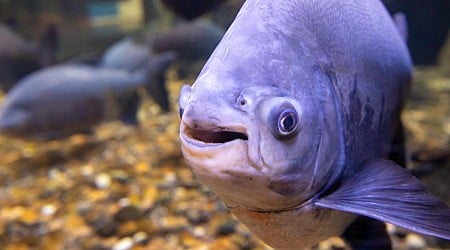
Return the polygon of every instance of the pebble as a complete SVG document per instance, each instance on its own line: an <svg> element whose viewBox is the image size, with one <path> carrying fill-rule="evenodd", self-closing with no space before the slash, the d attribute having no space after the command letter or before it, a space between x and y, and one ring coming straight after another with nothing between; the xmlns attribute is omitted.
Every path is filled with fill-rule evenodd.
<svg viewBox="0 0 450 250"><path fill-rule="evenodd" d="M426 242L424 238L416 234L412 233L406 236L406 240L407 244L411 250L417 250L424 249L426 246Z"/></svg>
<svg viewBox="0 0 450 250"><path fill-rule="evenodd" d="M113 245L112 250L128 250L132 248L134 244L134 242L132 238L130 237L126 237L121 239L120 239L117 243Z"/></svg>
<svg viewBox="0 0 450 250"><path fill-rule="evenodd" d="M207 223L210 219L210 215L208 212L199 210L187 210L186 212L186 216L189 222L194 225L198 225L200 224Z"/></svg>
<svg viewBox="0 0 450 250"><path fill-rule="evenodd" d="M55 205L51 204L46 204L48 205L44 205L41 209L41 214L45 216L50 216L55 214L57 210L57 207Z"/></svg>
<svg viewBox="0 0 450 250"><path fill-rule="evenodd" d="M96 175L95 180L95 186L100 189L107 189L111 184L111 178L108 174L104 173L99 173L101 174Z"/></svg>
<svg viewBox="0 0 450 250"><path fill-rule="evenodd" d="M93 175L94 171L93 167L90 165L88 164L84 166L81 169L81 174L86 177L89 177Z"/></svg>
<svg viewBox="0 0 450 250"><path fill-rule="evenodd" d="M199 238L204 237L207 233L205 228L201 226L198 226L194 228L192 233L193 233L194 236Z"/></svg>
<svg viewBox="0 0 450 250"><path fill-rule="evenodd" d="M113 235L117 232L117 225L111 217L107 215L100 215L100 216L94 219L92 223L90 223L93 228L98 235L104 237L109 237Z"/></svg>
<svg viewBox="0 0 450 250"><path fill-rule="evenodd" d="M177 177L175 173L171 172L167 173L166 173L164 177L164 181L168 184L170 184L174 183L177 179Z"/></svg>
<svg viewBox="0 0 450 250"><path fill-rule="evenodd" d="M235 232L236 228L237 222L233 221L226 221L225 223L220 225L217 229L215 234L217 235L215 236L225 236Z"/></svg>
<svg viewBox="0 0 450 250"><path fill-rule="evenodd" d="M142 231L138 231L140 232L137 232L133 235L133 239L134 243L139 244L146 244L144 243L148 242L149 238L147 233Z"/></svg>
<svg viewBox="0 0 450 250"><path fill-rule="evenodd" d="M116 214L114 217L114 220L117 221L121 222L129 220L137 220L142 217L142 213L137 207L130 205L128 206L122 207Z"/></svg>

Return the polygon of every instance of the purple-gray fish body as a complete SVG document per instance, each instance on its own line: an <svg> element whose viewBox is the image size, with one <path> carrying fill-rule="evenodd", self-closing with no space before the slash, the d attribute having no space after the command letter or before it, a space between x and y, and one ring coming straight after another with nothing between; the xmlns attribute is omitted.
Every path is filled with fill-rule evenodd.
<svg viewBox="0 0 450 250"><path fill-rule="evenodd" d="M396 224L419 232L450 239L450 211L447 206L426 192L422 185L403 168L387 160L395 133L401 126L399 116L411 83L411 62L406 46L392 19L378 0L350 1L324 1L314 0L280 1L247 0L240 12L192 86L183 87L179 101L181 118L180 133L183 156L199 180L219 195L235 215L266 243L278 249L296 249L312 246L332 235L340 235L360 215Z"/></svg>
<svg viewBox="0 0 450 250"><path fill-rule="evenodd" d="M64 138L77 133L86 133L101 122L119 119L126 123L136 125L138 121L136 117L138 107L129 104L128 99L141 87L151 89L165 84L165 72L176 55L172 53L166 53L150 58L139 68L133 72L117 69L95 67L86 65L70 64L63 64L46 68L29 75L22 80L9 92L0 108L0 134L24 139L41 140L48 140Z"/></svg>

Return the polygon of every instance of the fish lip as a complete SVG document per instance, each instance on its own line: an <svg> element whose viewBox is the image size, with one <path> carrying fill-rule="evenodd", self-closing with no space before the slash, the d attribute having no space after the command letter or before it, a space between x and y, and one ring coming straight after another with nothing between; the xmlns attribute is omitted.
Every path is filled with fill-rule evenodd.
<svg viewBox="0 0 450 250"><path fill-rule="evenodd" d="M236 141L240 141L245 142L249 140L249 137L246 128L240 125L232 125L228 126L212 125L201 127L197 125L190 126L182 121L180 128L180 136L182 141L192 146L200 148L215 147L227 145Z"/></svg>

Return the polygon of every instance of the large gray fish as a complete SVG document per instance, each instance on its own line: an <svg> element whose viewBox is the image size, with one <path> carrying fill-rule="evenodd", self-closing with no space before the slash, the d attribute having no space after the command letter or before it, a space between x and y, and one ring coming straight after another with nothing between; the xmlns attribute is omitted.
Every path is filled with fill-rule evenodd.
<svg viewBox="0 0 450 250"><path fill-rule="evenodd" d="M86 132L96 125L104 121L119 119L126 123L137 124L136 115L137 110L134 105L130 111L127 106L129 98L138 88L156 84L165 84L163 75L168 67L175 57L174 53L165 53L152 58L139 69L134 72L124 70L100 68L83 65L61 65L50 67L29 75L15 86L7 96L0 110L0 133L20 138L44 140L63 138L73 134Z"/></svg>
<svg viewBox="0 0 450 250"><path fill-rule="evenodd" d="M400 129L399 115L406 98L411 80L411 61L406 47L390 16L379 0L273 0L247 0L231 26L192 86L183 87L179 101L181 118L180 135L183 155L197 178L221 197L230 210L260 238L268 244L278 249L297 249L311 246L333 235L341 235L359 215L366 216L367 227L360 230L365 238L350 240L350 244L357 249L389 249L389 240L370 234L368 225L378 225L377 230L387 237L383 224L368 217L398 225L420 233L450 239L450 210L446 204L433 197L407 170L387 159L395 133Z"/></svg>

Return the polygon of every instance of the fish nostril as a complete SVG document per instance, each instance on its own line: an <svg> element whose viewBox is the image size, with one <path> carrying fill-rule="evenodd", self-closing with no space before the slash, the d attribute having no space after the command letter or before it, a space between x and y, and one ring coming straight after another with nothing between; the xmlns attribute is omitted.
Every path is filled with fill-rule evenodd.
<svg viewBox="0 0 450 250"><path fill-rule="evenodd" d="M241 95L242 96L239 96L237 100L237 104L240 108L242 110L247 110L250 103L249 102L246 97Z"/></svg>

